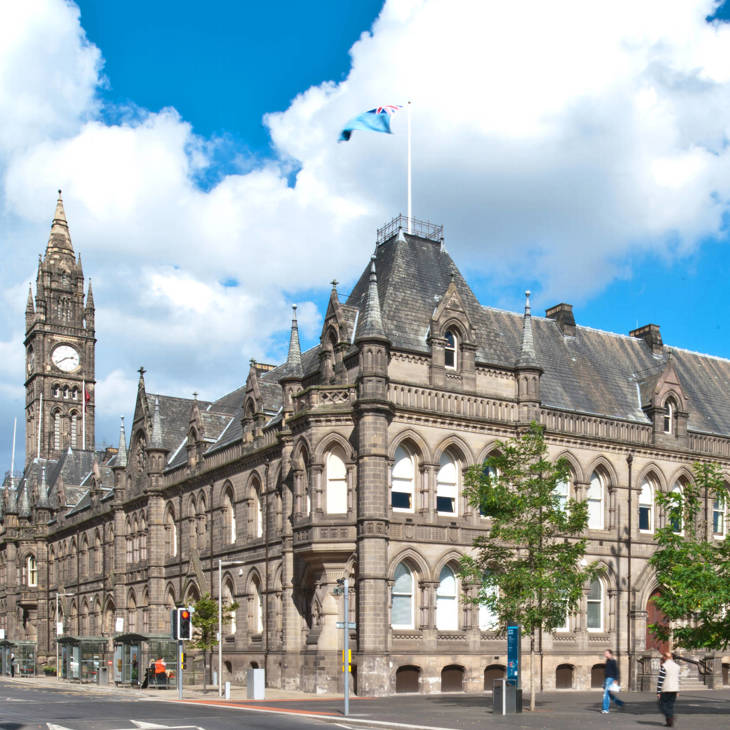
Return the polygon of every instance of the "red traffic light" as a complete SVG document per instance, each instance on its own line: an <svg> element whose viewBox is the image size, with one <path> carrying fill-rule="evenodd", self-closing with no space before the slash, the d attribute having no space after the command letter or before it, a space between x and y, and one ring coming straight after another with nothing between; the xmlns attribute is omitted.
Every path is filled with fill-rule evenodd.
<svg viewBox="0 0 730 730"><path fill-rule="evenodd" d="M181 613L181 618L183 619L187 619L191 616L190 615L189 611L185 610L182 610Z"/></svg>

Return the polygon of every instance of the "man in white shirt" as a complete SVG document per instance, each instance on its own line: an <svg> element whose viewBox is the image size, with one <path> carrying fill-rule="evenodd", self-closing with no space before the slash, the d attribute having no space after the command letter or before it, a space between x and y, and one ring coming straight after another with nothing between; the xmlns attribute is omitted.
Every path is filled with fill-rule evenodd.
<svg viewBox="0 0 730 730"><path fill-rule="evenodd" d="M673 659L671 652L666 651L663 655L662 663L659 674L657 686L657 694L660 711L665 715L665 725L671 728L674 724L674 709L675 701L679 691L679 666Z"/></svg>

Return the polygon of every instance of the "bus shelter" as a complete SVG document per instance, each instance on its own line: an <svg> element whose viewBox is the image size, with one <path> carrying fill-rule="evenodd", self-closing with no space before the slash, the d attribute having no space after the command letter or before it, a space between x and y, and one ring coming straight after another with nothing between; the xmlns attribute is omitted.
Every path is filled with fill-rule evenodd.
<svg viewBox="0 0 730 730"><path fill-rule="evenodd" d="M16 676L36 676L36 642L20 640L16 641L4 639L0 641L0 672L4 675L11 675L11 657L14 653L15 672Z"/></svg>
<svg viewBox="0 0 730 730"><path fill-rule="evenodd" d="M83 682L98 682L100 674L106 674L107 663L107 639L102 637L88 637L64 636L58 639L60 651L61 669L61 678Z"/></svg>
<svg viewBox="0 0 730 730"><path fill-rule="evenodd" d="M125 685L164 688L175 685L177 669L177 642L166 635L149 635L133 633L128 633L114 636L114 683Z"/></svg>

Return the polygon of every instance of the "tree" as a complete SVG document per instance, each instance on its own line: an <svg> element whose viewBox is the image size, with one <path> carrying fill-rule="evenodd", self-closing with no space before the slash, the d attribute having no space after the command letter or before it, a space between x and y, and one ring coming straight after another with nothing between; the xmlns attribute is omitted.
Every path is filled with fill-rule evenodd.
<svg viewBox="0 0 730 730"><path fill-rule="evenodd" d="M470 601L488 607L497 618L502 632L508 623L521 625L523 632L530 635L530 708L535 708L534 656L536 636L565 624L568 614L576 612L586 582L595 578L599 571L597 565L582 566L587 541L582 535L587 525L588 515L586 503L567 498L563 487L569 483L570 471L566 459L549 462L542 427L533 422L523 435L507 442L499 442L497 452L480 467L473 467L467 471L465 493L469 503L489 519L484 532L474 540L475 555L463 557L461 565L461 578L479 585L478 595Z"/></svg>
<svg viewBox="0 0 730 730"><path fill-rule="evenodd" d="M657 503L664 508L667 519L666 526L657 530L656 539L659 547L649 561L655 570L661 592L652 599L665 616L667 621L649 625L650 630L659 639L687 649L705 648L723 650L730 644L730 539L727 535L723 540L708 539L710 524L709 515L715 501L723 508L727 504L728 492L720 466L715 463L694 463L694 482L683 485L683 490L657 494Z"/></svg>
<svg viewBox="0 0 730 730"><path fill-rule="evenodd" d="M204 673L203 677L204 691L207 687L207 681L209 664L208 660L209 654L219 643L217 634L218 630L218 602L211 598L210 594L206 593L195 603L192 618L193 625L197 630L192 646L202 650L204 654ZM240 605L236 602L222 604L222 625L224 626L230 623L232 619L231 615Z"/></svg>

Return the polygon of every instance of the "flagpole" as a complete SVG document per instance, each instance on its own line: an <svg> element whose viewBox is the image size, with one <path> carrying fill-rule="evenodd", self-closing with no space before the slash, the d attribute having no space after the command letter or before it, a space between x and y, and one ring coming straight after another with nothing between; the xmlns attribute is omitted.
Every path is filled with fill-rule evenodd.
<svg viewBox="0 0 730 730"><path fill-rule="evenodd" d="M408 233L412 234L412 174L411 170L412 166L411 129L411 101L408 101L407 110L407 195L408 225Z"/></svg>

